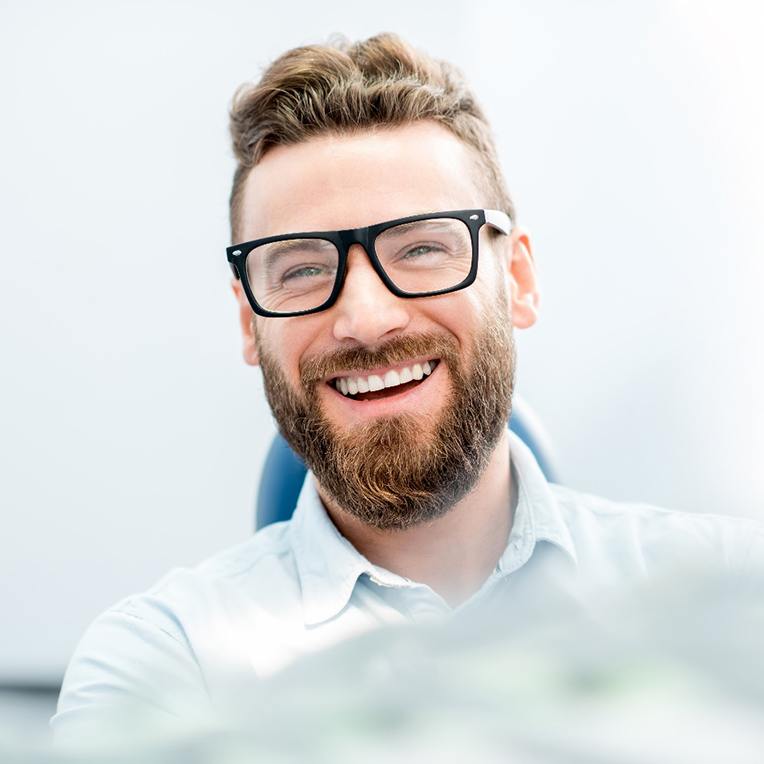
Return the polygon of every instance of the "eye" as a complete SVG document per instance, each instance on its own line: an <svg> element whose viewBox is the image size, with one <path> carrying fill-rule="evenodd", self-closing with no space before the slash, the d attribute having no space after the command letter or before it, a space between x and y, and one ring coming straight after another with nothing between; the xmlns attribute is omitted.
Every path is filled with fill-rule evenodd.
<svg viewBox="0 0 764 764"><path fill-rule="evenodd" d="M409 259L416 259L424 255L430 254L434 252L441 252L442 248L438 245L426 244L419 244L406 250L403 257Z"/></svg>
<svg viewBox="0 0 764 764"><path fill-rule="evenodd" d="M335 278L336 268L320 264L309 264L305 263L294 267L281 275L277 283L280 287L292 289L306 289L325 284Z"/></svg>
<svg viewBox="0 0 764 764"><path fill-rule="evenodd" d="M282 276L282 281L304 277L310 277L320 275L323 270L320 266L308 265L291 270Z"/></svg>

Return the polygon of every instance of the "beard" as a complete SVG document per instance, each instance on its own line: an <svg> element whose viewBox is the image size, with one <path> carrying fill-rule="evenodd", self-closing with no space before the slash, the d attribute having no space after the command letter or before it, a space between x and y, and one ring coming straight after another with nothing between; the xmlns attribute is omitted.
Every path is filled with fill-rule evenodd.
<svg viewBox="0 0 764 764"><path fill-rule="evenodd" d="M454 336L435 333L399 336L373 350L362 348L344 349L306 360L300 367L301 395L294 391L277 360L258 339L258 348L267 398L282 436L315 474L319 484L339 508L368 525L381 530L404 529L442 517L475 486L507 424L513 392L516 354L503 282L494 305L483 313L480 331L474 337L470 367L466 368ZM333 372L345 369L361 370L395 365L418 356L440 359L449 373L450 392L440 411L435 415L405 413L393 416L380 416L346 431L336 426L322 413L318 389Z"/></svg>

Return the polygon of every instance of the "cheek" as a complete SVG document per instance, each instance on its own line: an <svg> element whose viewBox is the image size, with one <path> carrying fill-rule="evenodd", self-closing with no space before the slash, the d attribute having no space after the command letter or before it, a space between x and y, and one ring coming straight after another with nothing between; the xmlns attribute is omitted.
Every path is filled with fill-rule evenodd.
<svg viewBox="0 0 764 764"><path fill-rule="evenodd" d="M490 306L492 310L501 296L510 294L510 275L506 268L502 267L502 263L495 252L487 252L481 261L478 276L475 283L476 290L479 294L483 306Z"/></svg>
<svg viewBox="0 0 764 764"><path fill-rule="evenodd" d="M267 344L272 353L278 356L281 367L294 385L299 386L300 370L300 361L320 352L312 349L317 345L318 339L322 336L321 332L331 331L316 319L319 317L295 317L290 319L270 319L278 323L268 329Z"/></svg>
<svg viewBox="0 0 764 764"><path fill-rule="evenodd" d="M480 283L486 286L495 284L496 280L501 276L500 269L499 254L491 247L485 246L481 251L477 278L475 283Z"/></svg>
<svg viewBox="0 0 764 764"><path fill-rule="evenodd" d="M299 387L300 369L300 362L301 356L300 349L296 342L287 337L281 339L275 347L279 357L282 368L292 384Z"/></svg>
<svg viewBox="0 0 764 764"><path fill-rule="evenodd" d="M470 287L463 291L463 301L459 308L458 316L465 329L474 330L482 321L487 309L494 304L496 291L495 274L486 274L477 279Z"/></svg>

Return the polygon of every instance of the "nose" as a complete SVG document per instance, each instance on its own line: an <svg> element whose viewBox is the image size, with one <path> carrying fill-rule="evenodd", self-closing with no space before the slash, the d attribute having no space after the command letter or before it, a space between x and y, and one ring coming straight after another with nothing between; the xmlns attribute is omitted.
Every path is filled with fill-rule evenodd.
<svg viewBox="0 0 764 764"><path fill-rule="evenodd" d="M344 285L338 299L333 308L335 315L333 330L334 338L339 341L352 340L362 345L373 346L391 338L406 327L410 320L408 300L396 296L390 292L374 269L364 249L357 243L349 248Z"/></svg>

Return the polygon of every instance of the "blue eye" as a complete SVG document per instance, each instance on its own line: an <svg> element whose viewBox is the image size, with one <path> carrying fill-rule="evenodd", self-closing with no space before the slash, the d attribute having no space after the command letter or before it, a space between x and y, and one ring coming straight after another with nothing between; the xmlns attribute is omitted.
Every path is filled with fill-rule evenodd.
<svg viewBox="0 0 764 764"><path fill-rule="evenodd" d="M441 248L430 245L422 244L405 251L404 258L415 259L423 255L429 254L442 251Z"/></svg>
<svg viewBox="0 0 764 764"><path fill-rule="evenodd" d="M291 279L305 277L313 277L321 274L323 269L317 266L304 266L293 270L284 275L281 280L285 281Z"/></svg>
<svg viewBox="0 0 764 764"><path fill-rule="evenodd" d="M336 272L336 267L329 267L319 264L303 264L295 267L281 275L277 283L279 284L281 288L292 290L300 290L313 289L331 282L335 278Z"/></svg>

